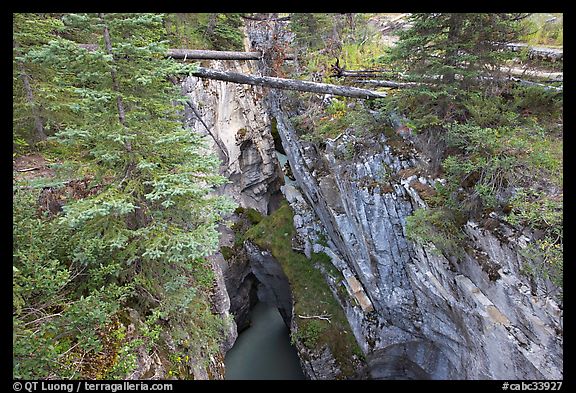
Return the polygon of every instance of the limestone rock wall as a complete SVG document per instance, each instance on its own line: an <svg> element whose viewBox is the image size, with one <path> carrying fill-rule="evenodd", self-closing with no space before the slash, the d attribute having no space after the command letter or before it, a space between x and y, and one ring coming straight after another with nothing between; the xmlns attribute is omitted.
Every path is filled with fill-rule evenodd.
<svg viewBox="0 0 576 393"><path fill-rule="evenodd" d="M253 208L264 214L268 213L270 197L279 190L283 177L274 150L274 141L270 132L271 128L270 118L263 104L261 88L189 76L182 83L182 92L191 102L202 120L202 122L190 107L186 107L185 120L186 124L196 131L207 135L209 142L224 162L220 172L230 179L230 183L224 186L221 191L236 200L241 206ZM209 68L251 74L253 70L252 61L233 61L211 60L205 65ZM215 143L204 125L219 142ZM220 147L226 149L225 154Z"/></svg>
<svg viewBox="0 0 576 393"><path fill-rule="evenodd" d="M415 245L407 240L405 230L406 218L417 208L425 206L426 193L437 180L418 176L418 167L425 164L410 144L382 135L370 142L371 148L362 150L354 160L340 159L339 150L367 143L345 135L335 141L328 140L326 152L318 152L313 146L300 141L282 108L280 94L273 93L269 101L298 187L284 186L284 192L295 211L294 223L306 253L323 251L330 256L335 267L343 273L344 281L331 283L335 295L342 284L349 294L348 299L340 300L370 366L369 375L373 378L494 379L561 379L563 375L562 352L562 309L550 294L540 289L532 294L529 279L520 273L522 262L518 252L529 240L499 220L498 231L486 231L478 223L470 222L465 226L473 245L460 262L450 261L434 252L433 247ZM328 246L320 245L323 236L329 239ZM535 288L546 288L549 283L537 283Z"/></svg>

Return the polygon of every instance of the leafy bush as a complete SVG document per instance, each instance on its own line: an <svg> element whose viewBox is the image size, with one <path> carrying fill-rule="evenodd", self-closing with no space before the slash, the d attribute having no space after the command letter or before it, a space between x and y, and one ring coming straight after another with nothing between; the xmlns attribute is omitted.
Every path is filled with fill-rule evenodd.
<svg viewBox="0 0 576 393"><path fill-rule="evenodd" d="M526 245L528 246L519 252L526 258L527 262L524 266L524 271L529 275L550 280L553 284L559 288L563 288L563 244L556 242L548 237L542 240L536 240L534 243Z"/></svg>
<svg viewBox="0 0 576 393"><path fill-rule="evenodd" d="M73 231L60 225L57 218L47 219L38 215L36 208L37 192L18 192L14 195L13 214L13 302L14 365L13 374L15 378L80 378L85 370L90 367L91 356L103 350L102 332L113 323L115 316L133 290L131 284L119 286L114 279L119 271L119 265L114 264L115 256L99 248L86 249L82 258L74 254L76 249ZM101 264L101 260L107 260L109 264Z"/></svg>
<svg viewBox="0 0 576 393"><path fill-rule="evenodd" d="M527 115L531 114L539 117L543 120L552 119L557 119L562 113L563 103L562 94L556 91L543 89L538 86L517 86L513 91L514 101L513 99L512 108Z"/></svg>
<svg viewBox="0 0 576 393"><path fill-rule="evenodd" d="M508 104L502 96L488 96L478 93L473 93L469 95L464 103L464 107L465 107L470 116L470 120L481 127L501 127L510 126L517 123L518 114L510 109Z"/></svg>
<svg viewBox="0 0 576 393"><path fill-rule="evenodd" d="M310 349L315 349L318 342L325 329L324 325L328 323L327 321L317 320L309 320L301 322L298 326L297 333L292 335L292 341L293 345L296 340L301 341L304 345Z"/></svg>
<svg viewBox="0 0 576 393"><path fill-rule="evenodd" d="M559 236L562 232L563 224L563 208L561 199L553 199L540 192L536 192L529 189L519 189L516 193L510 200L512 210L507 219L511 224L536 228L547 231L551 235Z"/></svg>
<svg viewBox="0 0 576 393"><path fill-rule="evenodd" d="M444 137L449 147L458 148L463 153L450 155L443 161L442 165L448 180L456 187L461 186L473 193L468 197L468 201L478 197L482 205L469 209L464 209L469 215L473 215L483 209L495 209L513 180L511 176L522 164L512 152L502 141L511 131L506 128L485 128L471 124L462 124L458 123L450 125ZM466 207L461 203L461 208Z"/></svg>

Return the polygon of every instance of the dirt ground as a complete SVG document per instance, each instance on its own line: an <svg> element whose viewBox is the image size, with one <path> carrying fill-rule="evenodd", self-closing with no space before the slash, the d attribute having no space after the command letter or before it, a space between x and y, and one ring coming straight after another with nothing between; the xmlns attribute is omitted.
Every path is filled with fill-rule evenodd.
<svg viewBox="0 0 576 393"><path fill-rule="evenodd" d="M15 180L29 180L44 177L54 177L54 171L48 167L49 163L40 153L33 153L18 157L13 160L13 176Z"/></svg>

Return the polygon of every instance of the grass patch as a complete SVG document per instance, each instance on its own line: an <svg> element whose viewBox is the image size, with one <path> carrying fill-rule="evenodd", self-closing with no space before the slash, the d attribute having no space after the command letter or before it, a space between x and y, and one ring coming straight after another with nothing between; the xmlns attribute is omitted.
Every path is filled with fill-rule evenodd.
<svg viewBox="0 0 576 393"><path fill-rule="evenodd" d="M522 22L525 29L525 33L521 38L522 41L531 45L543 45L557 47L562 47L563 43L563 13L534 13Z"/></svg>
<svg viewBox="0 0 576 393"><path fill-rule="evenodd" d="M340 271L333 265L330 258L327 254L323 252L313 253L312 252L310 261L315 265L321 265L332 278L344 280L344 278Z"/></svg>
<svg viewBox="0 0 576 393"><path fill-rule="evenodd" d="M299 340L310 349L318 349L328 344L342 371L342 379L353 375L355 368L352 356L354 354L361 358L362 353L352 333L348 322L343 311L332 294L321 272L314 267L314 261L325 264L327 255L314 254L315 261L308 260L304 255L294 252L291 247L291 240L295 231L293 225L293 213L287 202L283 201L280 208L271 215L265 217L256 225L246 232L245 238L252 241L262 248L269 250L281 265L290 283L295 303L295 321L299 330L293 339ZM323 320L298 318L298 315L308 316L330 314L332 323Z"/></svg>

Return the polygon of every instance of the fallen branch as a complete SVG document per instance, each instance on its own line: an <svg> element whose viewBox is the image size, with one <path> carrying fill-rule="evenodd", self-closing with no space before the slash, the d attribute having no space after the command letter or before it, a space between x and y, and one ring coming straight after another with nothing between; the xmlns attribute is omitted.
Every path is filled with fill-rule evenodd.
<svg viewBox="0 0 576 393"><path fill-rule="evenodd" d="M384 92L381 92L354 87L329 84L307 81L274 77L243 74L234 72L216 70L202 67L198 67L198 69L191 74L197 77L218 80L243 84L263 86L280 89L293 90L332 95L364 99L384 98L388 95Z"/></svg>
<svg viewBox="0 0 576 393"><path fill-rule="evenodd" d="M259 51L244 52L240 51L229 51L207 50L200 50L180 48L175 48L173 49L168 49L166 53L166 57L170 57L175 59L190 60L258 60L262 58L262 53ZM100 48L97 44L79 44L80 47L89 51L94 51ZM284 60L292 60L295 58L293 54L285 54Z"/></svg>
<svg viewBox="0 0 576 393"><path fill-rule="evenodd" d="M316 319L325 320L331 323L330 316L331 315L327 314L325 315L316 315L308 316L298 315L299 318L306 319Z"/></svg>
<svg viewBox="0 0 576 393"><path fill-rule="evenodd" d="M14 170L17 172L27 172L41 169L44 167L31 167L33 168L16 169Z"/></svg>

